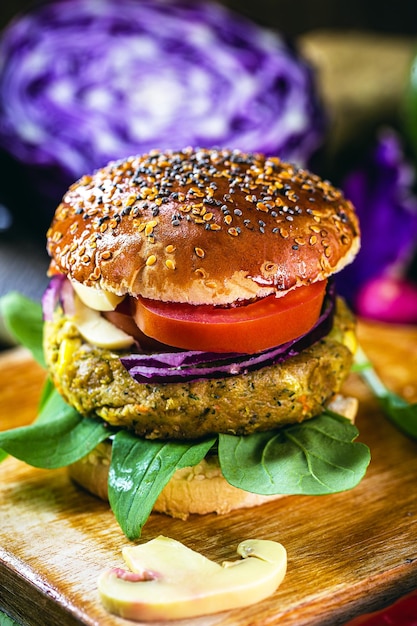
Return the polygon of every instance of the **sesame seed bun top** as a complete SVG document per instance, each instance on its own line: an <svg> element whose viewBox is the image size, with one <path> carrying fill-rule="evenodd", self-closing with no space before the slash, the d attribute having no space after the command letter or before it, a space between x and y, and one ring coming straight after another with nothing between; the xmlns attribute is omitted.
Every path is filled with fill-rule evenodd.
<svg viewBox="0 0 417 626"><path fill-rule="evenodd" d="M222 149L187 149L181 151L153 152L111 164L90 176L85 176L71 186L58 207L47 235L47 248L51 257L50 274L60 272L77 281L122 295L126 293L164 301L221 304L267 295L274 292L280 295L295 287L322 280L341 269L354 258L360 246L359 226L352 204L332 185L313 174L272 157Z"/></svg>

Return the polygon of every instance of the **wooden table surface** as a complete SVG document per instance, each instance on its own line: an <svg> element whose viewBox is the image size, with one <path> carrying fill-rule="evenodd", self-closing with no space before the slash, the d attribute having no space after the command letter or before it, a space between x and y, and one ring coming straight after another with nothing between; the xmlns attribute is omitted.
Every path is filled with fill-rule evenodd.
<svg viewBox="0 0 417 626"><path fill-rule="evenodd" d="M269 503L253 509L220 516L193 517L185 522L154 513L145 526L141 541L146 541L160 534L172 537L216 561L234 558L237 544L245 538L265 538L279 540L288 550L288 571L283 583L274 595L259 604L240 610L179 622L180 626L260 626L278 624L282 626L335 626L362 612L378 608L417 587L417 444L404 437L382 415L377 404L361 381L353 374L345 387L361 401L357 421L361 440L370 446L372 459L367 475L358 487L350 492L319 497L295 496ZM76 488L68 479L65 469L50 471L35 469L9 457L0 466L0 607L22 623L34 626L68 626L74 624L94 626L125 626L131 622L109 615L101 606L95 584L102 569L123 564L121 549L128 543L105 503ZM382 378L391 388L410 400L417 400L417 329L359 322L359 334L362 346L374 362ZM0 428L29 423L34 417L44 375L25 350L17 349L0 354Z"/></svg>

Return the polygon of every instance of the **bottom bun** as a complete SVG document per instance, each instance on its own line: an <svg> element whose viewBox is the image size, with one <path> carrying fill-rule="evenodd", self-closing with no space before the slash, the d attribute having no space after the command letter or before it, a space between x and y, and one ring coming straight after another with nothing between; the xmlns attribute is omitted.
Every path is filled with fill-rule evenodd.
<svg viewBox="0 0 417 626"><path fill-rule="evenodd" d="M158 498L154 506L153 511L185 520L191 514L197 514L201 515L211 513L225 514L233 510L252 507L288 496L282 495L261 495L241 490L229 484L222 475L216 455L210 455L195 466L177 470ZM108 489L107 485L111 453L111 442L107 440L99 445L85 457L69 466L68 471L72 480L93 494L104 500L108 500ZM357 412L358 402L356 398L337 395L328 406L329 409L354 421Z"/></svg>

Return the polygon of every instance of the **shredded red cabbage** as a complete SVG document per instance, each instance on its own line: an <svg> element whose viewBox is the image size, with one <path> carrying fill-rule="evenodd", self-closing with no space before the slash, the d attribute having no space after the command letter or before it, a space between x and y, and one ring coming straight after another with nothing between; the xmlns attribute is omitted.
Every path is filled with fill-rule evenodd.
<svg viewBox="0 0 417 626"><path fill-rule="evenodd" d="M256 370L266 366L276 364L296 355L326 335L331 329L333 322L335 295L335 290L332 284L328 290L321 314L315 325L308 333L303 336L281 345L253 355L232 353L227 354L193 351L184 351L172 353L132 354L121 357L121 362L133 378L139 383L160 383L193 381L204 378L219 378L228 377Z"/></svg>
<svg viewBox="0 0 417 626"><path fill-rule="evenodd" d="M304 165L323 141L324 117L312 69L280 36L211 1L151 0L49 0L38 4L14 20L3 33L0 42L0 146L35 171L44 191L59 201L69 184L82 175L104 165L109 161L158 148L182 149L185 145L227 147L278 154L284 159Z"/></svg>

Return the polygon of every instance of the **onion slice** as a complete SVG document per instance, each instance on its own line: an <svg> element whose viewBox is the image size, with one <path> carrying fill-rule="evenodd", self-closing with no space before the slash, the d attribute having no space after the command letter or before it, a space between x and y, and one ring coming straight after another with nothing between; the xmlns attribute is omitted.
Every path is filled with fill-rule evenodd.
<svg viewBox="0 0 417 626"><path fill-rule="evenodd" d="M44 321L52 321L54 311L59 304L61 305L66 315L70 316L74 315L75 308L74 305L74 292L71 283L64 274L58 274L53 276L42 297L42 308Z"/></svg>

